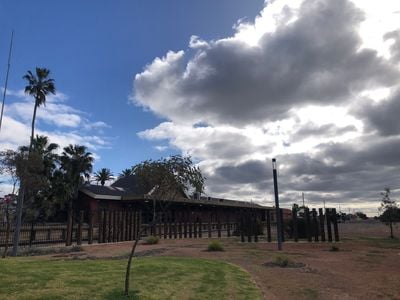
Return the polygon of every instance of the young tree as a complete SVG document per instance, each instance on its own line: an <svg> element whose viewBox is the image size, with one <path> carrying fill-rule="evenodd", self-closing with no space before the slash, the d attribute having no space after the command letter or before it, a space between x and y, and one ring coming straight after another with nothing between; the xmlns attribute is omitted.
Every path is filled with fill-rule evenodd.
<svg viewBox="0 0 400 300"><path fill-rule="evenodd" d="M101 185L104 186L105 182L114 178L112 172L107 168L102 168L101 170L96 172L94 175L95 175L95 179L98 184L100 182Z"/></svg>
<svg viewBox="0 0 400 300"><path fill-rule="evenodd" d="M19 180L17 174L16 163L18 155L17 151L11 150L0 151L0 174L2 174L10 177L10 180L13 186L12 193L7 197L5 207L6 232L5 243L5 247L2 255L2 259L6 257L8 250L8 245L10 233L10 224L11 220L10 213L10 204L14 199L16 186Z"/></svg>
<svg viewBox="0 0 400 300"><path fill-rule="evenodd" d="M170 202L180 194L185 193L192 189L201 194L204 190L204 178L199 168L194 165L190 157L183 157L179 155L175 155L168 158L164 158L157 160L147 160L132 167L133 175L135 175L139 186L143 191L148 191L153 202L154 208L157 200L162 210L166 209ZM132 259L142 231L136 237L129 256L127 266L125 280L125 295L129 295L130 274ZM152 223L148 225L156 224L157 220L154 212Z"/></svg>
<svg viewBox="0 0 400 300"><path fill-rule="evenodd" d="M390 188L386 187L383 192L381 192L382 197L381 202L381 207L378 209L383 212L381 216L380 217L381 221L385 222L390 228L390 236L393 240L394 237L393 232L393 225L396 221L400 221L399 211L400 211L397 205L396 200L390 198L390 192L391 194Z"/></svg>

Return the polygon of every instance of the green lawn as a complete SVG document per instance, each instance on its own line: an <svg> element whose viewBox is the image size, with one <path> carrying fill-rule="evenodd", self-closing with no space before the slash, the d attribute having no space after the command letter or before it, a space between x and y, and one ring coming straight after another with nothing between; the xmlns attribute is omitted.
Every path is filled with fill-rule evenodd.
<svg viewBox="0 0 400 300"><path fill-rule="evenodd" d="M9 258L0 260L0 299L126 299L122 294L126 264L126 260L53 260L42 258ZM248 273L236 266L222 262L199 259L164 257L154 257L150 258L141 258L134 261L131 277L131 299L255 299L261 299L261 293L251 279Z"/></svg>

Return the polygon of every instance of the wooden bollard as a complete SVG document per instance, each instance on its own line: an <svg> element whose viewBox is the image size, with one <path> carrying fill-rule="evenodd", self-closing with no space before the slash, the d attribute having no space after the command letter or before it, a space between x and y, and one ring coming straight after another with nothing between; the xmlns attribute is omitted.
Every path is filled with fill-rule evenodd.
<svg viewBox="0 0 400 300"><path fill-rule="evenodd" d="M117 242L122 241L122 234L123 224L122 226L123 218L122 211L120 211L118 212L117 227L118 228L117 235Z"/></svg>
<svg viewBox="0 0 400 300"><path fill-rule="evenodd" d="M197 238L197 229L198 231L197 225L198 225L197 223L196 216L194 216L193 229L193 234L194 238Z"/></svg>
<svg viewBox="0 0 400 300"><path fill-rule="evenodd" d="M298 232L297 215L297 210L293 208L292 210L292 214L293 230L293 237L295 242L298 242Z"/></svg>
<svg viewBox="0 0 400 300"><path fill-rule="evenodd" d="M282 242L285 242L284 222L283 215L283 210L281 207L279 210L280 216L280 220L281 224L280 228L281 234L281 238Z"/></svg>
<svg viewBox="0 0 400 300"><path fill-rule="evenodd" d="M332 242L332 237L331 220L331 214L330 209L326 209L325 212L326 216L327 230L328 238L328 242Z"/></svg>
<svg viewBox="0 0 400 300"><path fill-rule="evenodd" d="M103 210L104 214L103 225L103 243L107 243L108 239L108 214L106 210Z"/></svg>
<svg viewBox="0 0 400 300"><path fill-rule="evenodd" d="M334 236L335 242L339 242L339 233L338 229L337 216L336 210L334 207L332 210L332 217L334 232Z"/></svg>
<svg viewBox="0 0 400 300"><path fill-rule="evenodd" d="M129 211L129 238L128 238L131 242L133 239L133 211L131 211L133 210Z"/></svg>
<svg viewBox="0 0 400 300"><path fill-rule="evenodd" d="M113 240L113 211L108 211L108 229L107 227L108 231L108 242L112 242Z"/></svg>
<svg viewBox="0 0 400 300"><path fill-rule="evenodd" d="M211 224L211 219L212 215L210 212L209 216L208 225L208 238L211 238L212 237Z"/></svg>
<svg viewBox="0 0 400 300"><path fill-rule="evenodd" d="M168 214L168 238L171 239L172 239L173 230L172 225L172 215L170 211Z"/></svg>
<svg viewBox="0 0 400 300"><path fill-rule="evenodd" d="M99 224L98 233L98 243L103 243L104 239L104 234L103 229L104 223L103 225L104 217L104 212L102 209L100 212L99 210L98 226Z"/></svg>
<svg viewBox="0 0 400 300"><path fill-rule="evenodd" d="M188 216L186 212L184 215L183 223L184 222L183 226L184 228L183 227L184 231L184 238L186 239L188 235L188 226L187 222Z"/></svg>
<svg viewBox="0 0 400 300"><path fill-rule="evenodd" d="M267 210L266 214L267 228L267 241L270 242L271 242L272 238L271 240L271 219L270 210Z"/></svg>
<svg viewBox="0 0 400 300"><path fill-rule="evenodd" d="M164 223L163 238L166 239L167 237L168 230L167 219L167 213L164 213Z"/></svg>
<svg viewBox="0 0 400 300"><path fill-rule="evenodd" d="M121 241L126 241L126 211L122 211L121 229Z"/></svg>
<svg viewBox="0 0 400 300"><path fill-rule="evenodd" d="M137 221L137 239L139 239L140 241L141 237L140 235L142 223L142 213L143 212L139 211L136 213L138 214Z"/></svg>
<svg viewBox="0 0 400 300"><path fill-rule="evenodd" d="M189 238L192 238L193 236L192 231L193 229L192 228L192 224L191 215L190 217L188 226L189 234Z"/></svg>
<svg viewBox="0 0 400 300"><path fill-rule="evenodd" d="M73 212L71 212L68 214L67 231L66 242L66 246L70 246L72 243L72 239L73 221Z"/></svg>
<svg viewBox="0 0 400 300"><path fill-rule="evenodd" d="M177 237L177 223L175 218L173 225L173 231L174 239L177 239L178 235Z"/></svg>
<svg viewBox="0 0 400 300"><path fill-rule="evenodd" d="M258 233L259 227L258 229L257 215L255 211L253 213L253 217L254 223L253 221L254 231L254 242L258 242Z"/></svg>
<svg viewBox="0 0 400 300"><path fill-rule="evenodd" d="M321 241L324 242L325 242L326 238L325 240L325 220L323 210L322 208L319 208L319 221L320 229Z"/></svg>
<svg viewBox="0 0 400 300"><path fill-rule="evenodd" d="M306 207L305 209L305 213L306 229L306 233L308 242L312 242L311 225L310 219L310 215L309 208Z"/></svg>
<svg viewBox="0 0 400 300"><path fill-rule="evenodd" d="M252 227L251 216L249 212L246 212L245 217L245 224L247 236L247 240L248 242L252 242Z"/></svg>
<svg viewBox="0 0 400 300"><path fill-rule="evenodd" d="M89 224L88 233L88 244L92 244L93 242L93 221L94 215L91 210L90 212L89 210L88 220Z"/></svg>
<svg viewBox="0 0 400 300"><path fill-rule="evenodd" d="M227 229L227 237L230 237L231 235L230 221L229 214L228 214L226 222L227 222L226 231Z"/></svg>
<svg viewBox="0 0 400 300"><path fill-rule="evenodd" d="M158 229L158 236L161 240L162 236L162 226L163 228L161 217L160 217L159 221L157 225ZM160 215L161 216L161 212Z"/></svg>
<svg viewBox="0 0 400 300"><path fill-rule="evenodd" d="M77 230L77 245L81 245L82 243L82 228L84 216L84 212L82 211L80 211L79 220Z"/></svg>
<svg viewBox="0 0 400 300"><path fill-rule="evenodd" d="M199 238L202 238L203 226L201 217L200 216L198 221L199 227L198 234Z"/></svg>
<svg viewBox="0 0 400 300"><path fill-rule="evenodd" d="M244 218L243 213L241 213L240 220L240 226L241 242L243 243L245 242L244 227Z"/></svg>
<svg viewBox="0 0 400 300"><path fill-rule="evenodd" d="M217 214L217 228L218 238L221 238L221 226L219 214Z"/></svg>
<svg viewBox="0 0 400 300"><path fill-rule="evenodd" d="M317 217L316 210L314 207L312 210L312 220L314 237L314 241L317 242L319 241L319 229Z"/></svg>
<svg viewBox="0 0 400 300"><path fill-rule="evenodd" d="M132 222L131 226L132 234L131 240L135 240L136 238L136 211L132 211Z"/></svg>

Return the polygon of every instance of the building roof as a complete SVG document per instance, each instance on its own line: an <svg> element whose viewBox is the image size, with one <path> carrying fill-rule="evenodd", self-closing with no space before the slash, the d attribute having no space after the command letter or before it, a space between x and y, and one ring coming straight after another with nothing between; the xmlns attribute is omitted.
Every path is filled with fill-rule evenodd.
<svg viewBox="0 0 400 300"><path fill-rule="evenodd" d="M127 201L148 199L152 199L155 197L151 195L151 191L144 192L138 185L137 181L134 175L130 175L121 178L116 181L110 186L88 185L83 186L79 191L95 199L114 200ZM181 203L203 205L208 205L234 207L241 207L265 209L270 208L251 202L234 200L211 197L201 197L196 199L184 196L183 195L167 201L178 203ZM155 199L159 201L164 199Z"/></svg>

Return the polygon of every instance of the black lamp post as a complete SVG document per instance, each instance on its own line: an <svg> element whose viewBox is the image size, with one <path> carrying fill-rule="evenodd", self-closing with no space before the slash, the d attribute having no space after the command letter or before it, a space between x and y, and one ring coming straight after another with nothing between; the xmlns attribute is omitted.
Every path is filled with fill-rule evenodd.
<svg viewBox="0 0 400 300"><path fill-rule="evenodd" d="M277 171L276 160L274 157L272 160L273 173L274 187L275 200L276 216L277 230L278 250L282 250L282 235L281 237L282 232L281 227L282 227L282 223L279 205L278 182L277 184Z"/></svg>

